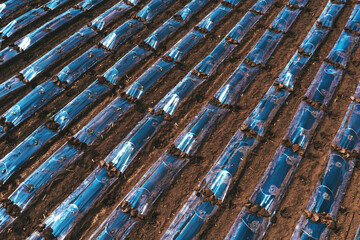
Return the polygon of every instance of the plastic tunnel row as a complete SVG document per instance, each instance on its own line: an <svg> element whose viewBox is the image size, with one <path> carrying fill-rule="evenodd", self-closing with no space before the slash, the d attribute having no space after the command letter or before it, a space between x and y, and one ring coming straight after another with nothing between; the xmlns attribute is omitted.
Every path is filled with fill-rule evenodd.
<svg viewBox="0 0 360 240"><path fill-rule="evenodd" d="M230 239L234 239L242 237L261 238L265 233L270 223L270 217L274 215L282 199L296 169L319 122L322 117L340 79L347 62L358 40L356 35L348 31L343 31L340 36L335 45L328 55L325 63L323 63L304 97L284 137L283 142L279 147L262 178L252 194L247 205L242 210L228 234L226 238ZM294 239L317 239L329 233L325 229L315 224L310 226L307 232L302 232ZM330 204L327 200L332 201L330 195L323 194L319 200L319 207L322 214L328 213ZM348 21L346 25L347 29L352 25L355 27L350 30L358 33L357 24L352 24L358 21L358 17L354 13ZM335 180L330 187L337 188ZM357 14L357 7L353 11ZM329 225L333 221L328 219Z"/></svg>
<svg viewBox="0 0 360 240"><path fill-rule="evenodd" d="M28 203L33 198L35 194L39 194L41 189L39 191L35 191L35 186L40 187L40 186L45 187L44 183L48 183L47 177L49 177L49 171L43 171L47 168L51 169L51 172L55 172L55 167L59 167L57 162L54 161L57 157L62 156L63 153L67 155L70 154L75 157L68 157L69 162L67 164L75 160L80 154L71 147L69 146L63 146L59 151L52 156L50 160L46 162L25 181L25 184L17 189L12 196L15 196L14 202L25 208ZM113 115L109 114L115 118L107 118L102 121L94 119L92 122L96 122L100 121L96 127L89 123L90 126L86 126L75 138L88 144L91 142L90 134L95 137L100 135L102 130L109 126L105 120L111 121L115 121L116 117L120 117L120 115ZM32 149L29 151L24 151L28 156L16 162L13 157L12 159L8 158L8 162L12 162L17 165L15 170L14 168L12 172L6 170L7 174L6 179L25 161L34 153L39 149L38 145L42 145L53 136L50 134L50 138L33 145L32 144L20 145L18 150L25 150L24 146ZM191 1L184 9L179 11L180 16L184 16L187 19L201 7L205 3L197 1ZM126 105L129 107L133 105L123 99L118 98L102 112L107 116L104 112L113 112L114 105L118 105L122 107L117 107L118 111L127 111ZM13 218L11 218L6 213L3 217L3 229L12 222ZM32 186L31 191L22 196L21 194L23 190L22 188L27 186ZM77 104L73 104L76 108L81 110L84 107ZM89 92L84 91L81 95L89 96ZM12 154L12 157L20 155L17 154ZM100 115L99 113L99 118L103 119ZM29 143L29 137L26 142ZM63 159L64 164L65 166L65 159ZM47 176L43 176L44 173Z"/></svg>
<svg viewBox="0 0 360 240"><path fill-rule="evenodd" d="M148 114L122 142L111 152L98 168L94 170L82 184L45 220L46 230L51 229L53 235L58 237L68 230L68 226L73 226L87 211L95 202L112 184L117 178L118 174L124 172L128 165L133 160L137 153L145 144L165 122L165 110L160 114ZM182 80L174 89L175 93L178 90L183 100L194 88L198 86L193 83L202 83L205 79L197 77L190 72L185 78L187 85L185 85ZM41 233L35 232L30 238L37 238L41 237ZM166 96L158 105L164 103L167 98L168 102L172 100ZM175 110L175 106L170 109ZM230 54L226 52L224 54ZM170 104L165 104L165 106Z"/></svg>

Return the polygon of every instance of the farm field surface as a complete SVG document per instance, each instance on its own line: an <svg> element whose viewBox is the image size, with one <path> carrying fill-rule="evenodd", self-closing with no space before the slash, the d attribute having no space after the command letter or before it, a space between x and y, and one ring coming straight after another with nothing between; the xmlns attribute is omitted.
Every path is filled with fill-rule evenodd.
<svg viewBox="0 0 360 240"><path fill-rule="evenodd" d="M360 168L358 163L360 147L360 1L356 0L28 0L0 0L0 239L351 239L360 239Z"/></svg>

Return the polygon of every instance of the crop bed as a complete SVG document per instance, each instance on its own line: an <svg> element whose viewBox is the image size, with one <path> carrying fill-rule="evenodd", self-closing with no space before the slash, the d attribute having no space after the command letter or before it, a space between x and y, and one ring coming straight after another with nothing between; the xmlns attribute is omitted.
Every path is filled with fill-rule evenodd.
<svg viewBox="0 0 360 240"><path fill-rule="evenodd" d="M55 0L7 0L0 3L0 239L291 239L359 239L360 223L359 163L360 139L360 48L360 1L352 0Z"/></svg>

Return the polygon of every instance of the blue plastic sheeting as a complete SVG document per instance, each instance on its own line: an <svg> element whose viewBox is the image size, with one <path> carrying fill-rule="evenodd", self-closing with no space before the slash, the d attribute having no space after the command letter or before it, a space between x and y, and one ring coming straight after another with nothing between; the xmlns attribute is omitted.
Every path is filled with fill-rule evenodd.
<svg viewBox="0 0 360 240"><path fill-rule="evenodd" d="M265 233L263 230L264 224L269 221L269 218L265 219L249 213L247 211L245 208L243 208L234 223L228 234L225 238L225 239L229 239L233 240L238 239L262 239Z"/></svg>
<svg viewBox="0 0 360 240"><path fill-rule="evenodd" d="M323 111L317 109L309 105L304 102L302 102L299 107L289 127L287 132L284 137L285 138L290 140L292 144L296 144L300 145L305 150L310 140L312 135L318 124L323 115Z"/></svg>
<svg viewBox="0 0 360 240"><path fill-rule="evenodd" d="M304 67L308 61L311 57L312 56L308 56L300 55L298 51L297 51L289 62L285 68L276 80L279 84L283 84L286 88L291 89L293 90L294 88L295 77L297 76Z"/></svg>
<svg viewBox="0 0 360 240"><path fill-rule="evenodd" d="M117 119L130 109L134 105L121 98L118 98L113 101L103 110L94 118L77 133L74 137L80 141L85 143L88 145L92 144L93 142L103 134L106 129L110 128Z"/></svg>
<svg viewBox="0 0 360 240"><path fill-rule="evenodd" d="M169 56L175 60L176 61L181 61L184 55L190 51L194 45L198 43L201 39L205 37L206 34L195 30L192 30L192 31L188 33L180 40L169 50L163 55L168 56Z"/></svg>
<svg viewBox="0 0 360 240"><path fill-rule="evenodd" d="M202 84L202 83L206 80L195 76L190 73L189 73L168 93L167 94L158 104L154 107L155 111L159 111L163 110L166 113L173 115L177 108L184 99L196 88Z"/></svg>
<svg viewBox="0 0 360 240"><path fill-rule="evenodd" d="M54 10L56 8L69 1L70 0L52 0L47 3L43 5L45 6L51 10Z"/></svg>
<svg viewBox="0 0 360 240"><path fill-rule="evenodd" d="M2 207L0 207L0 232L1 232L15 220L16 219L8 214L6 209Z"/></svg>
<svg viewBox="0 0 360 240"><path fill-rule="evenodd" d="M112 32L100 42L102 45L111 50L115 50L116 49L125 41L143 28L145 27L144 23L139 21L135 19L130 19Z"/></svg>
<svg viewBox="0 0 360 240"><path fill-rule="evenodd" d="M159 60L156 62L143 74L134 82L127 88L125 92L132 97L136 98L140 98L144 92L146 92L150 87L170 70L175 64L172 62L169 63L162 60Z"/></svg>
<svg viewBox="0 0 360 240"><path fill-rule="evenodd" d="M319 45L324 39L327 35L329 31L329 30L321 28L318 28L316 24L314 24L306 38L302 43L300 46L300 47L304 53L305 53L308 55L312 55L315 51Z"/></svg>
<svg viewBox="0 0 360 240"><path fill-rule="evenodd" d="M352 34L353 33L348 33L344 31L343 30L340 37L333 48L332 49L327 57L327 59L331 61L333 63L338 64L344 68L349 59L350 55L352 52L354 47L358 41L359 38Z"/></svg>
<svg viewBox="0 0 360 240"><path fill-rule="evenodd" d="M64 90L60 88L51 80L45 82L38 86L34 89L22 99L14 105L2 115L6 120L6 122L11 122L15 126L19 125L23 120L27 118L31 115L37 110L43 106L48 102L55 96L56 96Z"/></svg>
<svg viewBox="0 0 360 240"><path fill-rule="evenodd" d="M92 8L102 2L104 0L84 0L82 1L75 6L81 7L80 8L84 11L86 11Z"/></svg>
<svg viewBox="0 0 360 240"><path fill-rule="evenodd" d="M25 84L22 80L18 79L20 78L15 76L0 84L0 99L8 94L13 91L25 85Z"/></svg>
<svg viewBox="0 0 360 240"><path fill-rule="evenodd" d="M35 131L24 140L16 147L3 158L0 161L0 181L4 182L8 180L11 175L26 161L30 158L30 156L40 149L46 142L58 133L49 129L44 125L42 125Z"/></svg>
<svg viewBox="0 0 360 240"><path fill-rule="evenodd" d="M330 1L328 2L324 10L320 16L317 21L317 23L328 28L331 28L333 25L333 23L341 10L343 8L346 1L346 0L342 1L345 3L341 4L333 3Z"/></svg>
<svg viewBox="0 0 360 240"><path fill-rule="evenodd" d="M358 146L360 139L359 140L360 132L360 106L359 104L351 103L348 108L346 115L340 128L333 142L333 143L338 145L341 147L351 151L351 150L355 150Z"/></svg>
<svg viewBox="0 0 360 240"><path fill-rule="evenodd" d="M322 213L329 213L332 218L335 219L342 200L345 194L346 186L349 182L355 164L355 160L350 160L343 158L339 153L329 153L329 160L323 178L320 183L318 183L314 191L306 208L311 212ZM330 229L320 222L316 223L302 216L301 217L297 225L291 239L326 239L330 233Z"/></svg>
<svg viewBox="0 0 360 240"><path fill-rule="evenodd" d="M277 46L283 37L284 35L281 33L276 33L270 30L266 30L266 31L262 37L253 48L249 54L247 56L248 59L257 64L263 65L267 62L276 46Z"/></svg>
<svg viewBox="0 0 360 240"><path fill-rule="evenodd" d="M1 51L0 52L0 65L1 65L8 61L19 54L16 50L11 47L7 47L5 48Z"/></svg>
<svg viewBox="0 0 360 240"><path fill-rule="evenodd" d="M102 231L100 231L93 234L90 238L91 239L106 240L112 239L116 237L116 234L121 234L125 236L127 236L131 231L135 225L138 221L136 218L131 218L130 216L130 212L125 213L120 209L117 210L119 211L113 211L109 217L111 219L113 215L118 217L110 223L106 224L106 226L102 226L102 228L106 228Z"/></svg>
<svg viewBox="0 0 360 240"><path fill-rule="evenodd" d="M206 77L211 75L225 59L235 48L238 44L232 44L227 41L224 38L208 56L201 61L198 65L194 67L194 70L206 75Z"/></svg>
<svg viewBox="0 0 360 240"><path fill-rule="evenodd" d="M161 13L175 2L175 0L152 0L150 3L145 6L142 10L137 13L136 17L140 19L139 20L149 23Z"/></svg>
<svg viewBox="0 0 360 240"><path fill-rule="evenodd" d="M9 0L5 2L0 4L0 19L2 19L8 16L12 13L16 11L20 8L28 3L29 3L33 0Z"/></svg>
<svg viewBox="0 0 360 240"><path fill-rule="evenodd" d="M105 162L112 162L115 167L122 173L123 173L128 166L142 148L160 128L164 122L163 116L156 116L151 114L147 114L135 127L120 144L117 145L110 154L106 157Z"/></svg>
<svg viewBox="0 0 360 240"><path fill-rule="evenodd" d="M214 96L217 99L222 103L232 105L236 104L240 96L241 92L243 92L260 71L260 69L256 67L250 67L247 63L242 62L217 92Z"/></svg>
<svg viewBox="0 0 360 240"><path fill-rule="evenodd" d="M336 153L337 154L331 154L322 180L320 185L316 191L315 196L311 197L313 198L310 211L314 211L318 213L331 213L333 209L334 205L335 196L337 195L338 191L343 183L347 174L350 170L350 169L354 167L354 161L348 161L340 155Z"/></svg>
<svg viewBox="0 0 360 240"><path fill-rule="evenodd" d="M228 109L223 109L217 106L212 105L207 103L202 109L194 119L193 119L176 139L174 142L175 147L188 154L189 155L193 155L197 150L199 146L201 146L202 142L212 129L216 125L228 111Z"/></svg>
<svg viewBox="0 0 360 240"><path fill-rule="evenodd" d="M207 31L211 31L216 24L225 16L231 11L232 11L232 8L224 6L225 5L220 4L211 12L199 23L195 26L199 28Z"/></svg>
<svg viewBox="0 0 360 240"><path fill-rule="evenodd" d="M360 33L360 5L356 5L346 25L346 29Z"/></svg>
<svg viewBox="0 0 360 240"><path fill-rule="evenodd" d="M97 80L93 83L64 107L57 113L52 117L55 122L59 123L59 128L62 130L88 106L92 103L96 101L99 97L103 95L110 90L108 86L100 83Z"/></svg>
<svg viewBox="0 0 360 240"><path fill-rule="evenodd" d="M284 193L284 185L288 187L291 177L301 158L301 156L294 152L288 147L280 146L274 156L269 166L261 180L261 184L258 185L253 193L250 198L250 201L265 208L271 215L275 212L279 204L278 199L282 197Z"/></svg>
<svg viewBox="0 0 360 240"><path fill-rule="evenodd" d="M262 15L252 12L247 12L244 16L236 25L227 35L228 37L227 40L229 40L228 38L230 38L238 43L241 41L244 36L255 24L262 16Z"/></svg>
<svg viewBox="0 0 360 240"><path fill-rule="evenodd" d="M97 48L99 47L94 46L80 56L65 67L57 74L58 79L62 82L64 82L68 85L70 85L74 82L83 74L93 66L97 63L101 61L109 55L109 52L102 48Z"/></svg>
<svg viewBox="0 0 360 240"><path fill-rule="evenodd" d="M175 16L179 16L183 19L182 20L186 22L190 20L190 19L196 12L200 10L200 8L210 1L211 0L193 0L189 3L183 8L176 13Z"/></svg>
<svg viewBox="0 0 360 240"><path fill-rule="evenodd" d="M92 20L90 24L91 26L95 26L97 29L101 31L112 22L120 16L132 8L132 7L121 1L93 20Z"/></svg>
<svg viewBox="0 0 360 240"><path fill-rule="evenodd" d="M49 227L53 229L53 235L58 239L64 239L66 235L70 232L77 222L87 212L89 208L102 194L102 193L112 185L117 178L108 178L107 171L103 168L97 167L84 181L61 205L60 204L45 221L46 227ZM30 237L30 239L42 239L41 235L37 232L34 232Z"/></svg>
<svg viewBox="0 0 360 240"><path fill-rule="evenodd" d="M153 53L152 51L148 51L142 47L137 46L134 48L124 56L109 69L102 75L107 79L107 80L113 84L118 84L120 80L134 65L138 63L142 60L149 56Z"/></svg>
<svg viewBox="0 0 360 240"><path fill-rule="evenodd" d="M201 189L209 188L213 192L216 197L222 201L224 200L230 186L232 179L236 174L242 163L244 158L254 149L259 142L255 137L248 136L240 130L238 130L231 139L227 145L210 170L199 185L203 187Z"/></svg>
<svg viewBox="0 0 360 240"><path fill-rule="evenodd" d="M176 218L171 226L171 232L167 230L161 239L175 239L179 240L194 239L201 228L214 212L218 209L218 205L212 205L211 202L202 200L202 196L197 196L194 192L185 204L180 213L183 218L180 219Z"/></svg>
<svg viewBox="0 0 360 240"><path fill-rule="evenodd" d="M43 25L32 32L28 34L14 43L16 45L23 51L27 50L29 48L42 39L46 36L53 32L63 25L82 13L81 9L77 9L71 8Z"/></svg>
<svg viewBox="0 0 360 240"><path fill-rule="evenodd" d="M24 69L20 71L23 75L26 80L30 81L37 76L37 75L50 66L51 66L66 55L71 51L77 48L90 39L96 35L97 33L89 27L80 30L67 39L56 47L50 51L34 62Z"/></svg>
<svg viewBox="0 0 360 240"><path fill-rule="evenodd" d="M20 16L13 20L5 26L4 27L0 29L0 38L4 38L9 37L19 30L22 29L39 18L47 13L43 8L35 8L37 9L33 9L26 13Z"/></svg>
<svg viewBox="0 0 360 240"><path fill-rule="evenodd" d="M275 1L276 0L260 0L256 2L254 6L252 6L251 10L256 11L254 12L258 12L262 14L266 14L265 13L271 6Z"/></svg>
<svg viewBox="0 0 360 240"><path fill-rule="evenodd" d="M299 14L300 14L301 10L297 9L295 10L289 9L289 8L285 6L282 10L277 16L270 26L270 28L278 30L283 32L287 32L290 27L293 23Z"/></svg>
<svg viewBox="0 0 360 240"><path fill-rule="evenodd" d="M327 106L336 87L341 76L343 72L343 70L339 69L337 69L333 66L327 63L323 63L320 68L320 69L315 77L314 81L313 81L305 95L305 96L314 101L320 103L325 105L323 106Z"/></svg>
<svg viewBox="0 0 360 240"><path fill-rule="evenodd" d="M136 208L140 214L144 215L153 204L163 191L170 183L180 170L186 165L189 160L176 157L166 151L162 155L123 200L129 202L132 208ZM205 137L210 133L212 129L220 120L228 110L211 105L206 105L195 118L182 132L176 139L174 143L177 148L189 154L193 154L201 144ZM126 220L123 219L124 215L120 208L121 202L114 211L115 213L110 215L102 226L107 225L113 225L113 222L121 223L123 224L111 228L114 237L123 238L129 233L128 226L132 227L136 224L133 220L129 218ZM99 235L107 234L108 230L100 228L97 232L105 231L105 233L99 233Z"/></svg>
<svg viewBox="0 0 360 240"><path fill-rule="evenodd" d="M168 20L165 23L157 29L148 37L143 41L146 43L154 49L157 49L160 44L161 43L165 41L171 34L171 33L176 31L180 26L184 25L184 22L180 22L172 18Z"/></svg>
<svg viewBox="0 0 360 240"><path fill-rule="evenodd" d="M69 166L71 162L82 154L82 152L70 145L65 144L61 147L39 167L20 184L14 192L10 195L9 199L23 210L27 207L36 196L47 186L50 181L62 171Z"/></svg>
<svg viewBox="0 0 360 240"><path fill-rule="evenodd" d="M285 101L290 94L287 90L281 91L277 91L275 87L271 86L267 92L263 97L255 108L250 114L244 122L244 125L257 132L260 136L264 136L266 130L278 111Z"/></svg>
<svg viewBox="0 0 360 240"><path fill-rule="evenodd" d="M283 84L286 88L290 89L294 89L294 86L295 78L300 72L304 67L308 61L311 57L312 56L308 56L300 55L298 51L296 51L296 52L291 59L282 72L278 77L276 80L279 84Z"/></svg>

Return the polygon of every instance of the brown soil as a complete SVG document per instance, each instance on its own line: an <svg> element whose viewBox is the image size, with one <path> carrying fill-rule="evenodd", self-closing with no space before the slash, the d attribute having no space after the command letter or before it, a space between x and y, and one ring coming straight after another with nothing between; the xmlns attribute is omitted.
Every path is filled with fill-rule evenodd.
<svg viewBox="0 0 360 240"><path fill-rule="evenodd" d="M327 0L310 2L295 22L287 35L282 41L266 66L245 92L237 104L239 108L230 112L213 131L199 150L195 161L191 161L178 175L153 206L145 220L140 222L129 235L128 239L159 239L195 188L208 171L230 139L290 59L327 3ZM26 239L37 227L84 179L131 130L145 115L148 108L152 107L203 58L213 49L257 0L248 0L241 3L237 9L231 13L199 44L185 58L182 65L173 69L147 92L137 106L128 112L107 132L91 146L87 147L85 153L63 173L55 179L32 204L7 230L0 234L0 239ZM170 148L172 142L205 104L212 99L214 93L230 75L276 16L286 0L279 0L246 36L236 49L209 79L189 97L172 118L153 138L144 148L126 171L124 175L86 215L70 234L67 239L87 239L111 212L165 150ZM336 41L351 12L355 1L345 6L329 36L312 58L294 86L294 91L275 118L268 132L265 139L248 158L241 171L234 181L226 198L220 209L201 232L201 239L223 239L266 169L282 139L298 106L321 64ZM327 110L296 172L276 215L276 219L267 232L265 239L289 239L300 216L313 190L327 163L326 157L330 148L330 144L339 127L358 82L360 59L360 49L356 48ZM178 1L138 34L130 39L111 56L107 58L79 79L58 97L9 133L4 139L0 139L0 157L4 156L47 119L46 114L56 112L88 86L98 75L103 73L131 48L142 40L191 0ZM1 197L6 197L35 169L116 97L115 92L100 99L30 160L5 184L1 193ZM107 0L46 39L26 53L24 57L18 58L0 70L1 82L5 81L78 30L90 20L118 2L118 0ZM354 173L336 222L339 229L331 233L331 239L352 239L360 221L360 205L358 183L360 179L359 166ZM202 11L158 50L157 54L147 59L127 76L124 85L128 86L215 7L220 1L211 1ZM33 81L35 86L45 81L104 37L99 35L51 69L47 70ZM0 106L0 113L4 112L31 90L31 85L2 100ZM4 43L8 44L36 28L57 14L54 12L37 21ZM108 34L132 16L150 0L146 0L106 29L104 34ZM7 22L33 7L28 6L6 18ZM59 9L57 13L62 12L80 1L74 0ZM39 4L46 1L33 1Z"/></svg>

